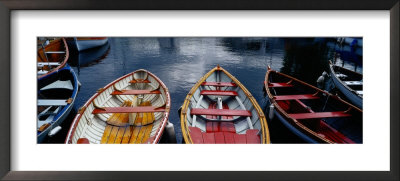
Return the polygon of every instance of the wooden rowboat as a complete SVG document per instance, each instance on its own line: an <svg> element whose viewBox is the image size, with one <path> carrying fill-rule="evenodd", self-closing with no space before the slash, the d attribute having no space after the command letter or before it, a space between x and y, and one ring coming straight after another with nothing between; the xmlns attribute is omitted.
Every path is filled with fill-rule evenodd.
<svg viewBox="0 0 400 181"><path fill-rule="evenodd" d="M84 105L78 112L72 124L66 139L65 143L70 144L81 143L104 144L111 144L158 143L168 121L170 106L170 97L168 89L160 79L146 70L141 69L123 76L112 82L103 88L99 89Z"/></svg>
<svg viewBox="0 0 400 181"><path fill-rule="evenodd" d="M39 78L38 83L38 122L37 126L38 142L42 142L51 130L59 125L63 122L70 112L73 106L76 97L78 93L79 85L76 74L71 67L67 66L63 68Z"/></svg>
<svg viewBox="0 0 400 181"><path fill-rule="evenodd" d="M37 62L38 78L40 78L44 76L60 69L64 67L66 64L68 60L69 56L69 51L68 46L65 39L64 38L61 38L53 40L46 46L42 45L39 45L37 53Z"/></svg>
<svg viewBox="0 0 400 181"><path fill-rule="evenodd" d="M279 120L295 134L307 142L314 143L362 143L362 110L344 101L338 97L285 74L272 70L269 67L265 79L265 89L269 98L268 103L268 114L270 119L276 116Z"/></svg>
<svg viewBox="0 0 400 181"><path fill-rule="evenodd" d="M76 41L77 50L79 51L83 51L85 50L90 49L101 46L107 43L108 42L108 38L106 37L78 37L74 40Z"/></svg>
<svg viewBox="0 0 400 181"><path fill-rule="evenodd" d="M182 132L183 134L184 142L190 144L195 143L216 144L241 144L270 143L269 132L266 120L262 110L252 95L239 81L223 68L218 65L200 79L193 87L188 94L183 104L180 115Z"/></svg>
<svg viewBox="0 0 400 181"><path fill-rule="evenodd" d="M344 95L351 103L358 107L362 109L363 101L363 75L357 72L350 70L346 69L346 68L334 65L331 61L329 61L330 69L330 74L335 85Z"/></svg>

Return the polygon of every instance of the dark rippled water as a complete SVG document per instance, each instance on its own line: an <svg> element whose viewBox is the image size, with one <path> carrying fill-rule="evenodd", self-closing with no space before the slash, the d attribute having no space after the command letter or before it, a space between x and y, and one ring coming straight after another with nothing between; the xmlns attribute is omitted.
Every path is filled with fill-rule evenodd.
<svg viewBox="0 0 400 181"><path fill-rule="evenodd" d="M146 69L158 76L170 90L172 105L169 119L174 125L178 143L182 141L180 122L177 111L182 104L188 92L198 79L218 64L235 76L255 97L261 107L265 107L265 99L263 89L263 83L268 64L273 69L292 75L311 84L316 85L316 81L323 71L327 70L328 60L333 58L334 52L340 52L343 59L348 60L345 65L362 73L362 56L356 54L348 45L338 46L335 38L118 38L109 38L109 42L105 46L78 53L72 50L69 63L75 70L82 85L72 112L62 125L62 131L52 138L45 141L49 143L63 143L76 111L100 88L122 76L138 69ZM301 142L276 120L268 120L271 134L271 143L292 143ZM328 83L326 89L332 89ZM361 48L357 48L358 54Z"/></svg>

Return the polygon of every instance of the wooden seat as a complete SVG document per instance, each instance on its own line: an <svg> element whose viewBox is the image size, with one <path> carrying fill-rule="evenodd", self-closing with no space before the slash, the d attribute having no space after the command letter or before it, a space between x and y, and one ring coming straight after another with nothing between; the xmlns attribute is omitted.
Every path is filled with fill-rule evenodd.
<svg viewBox="0 0 400 181"><path fill-rule="evenodd" d="M240 134L229 132L202 132L199 128L195 127L189 127L189 129L191 137L193 143L198 144L250 144L261 143L260 135L256 134L260 131L256 129L253 129L247 130L245 134Z"/></svg>
<svg viewBox="0 0 400 181"><path fill-rule="evenodd" d="M336 75L336 77L341 78L347 78L348 76L344 74L339 73L334 75Z"/></svg>
<svg viewBox="0 0 400 181"><path fill-rule="evenodd" d="M268 87L293 87L293 85L292 84L282 83L268 83Z"/></svg>
<svg viewBox="0 0 400 181"><path fill-rule="evenodd" d="M202 133L200 129L196 127L189 127L189 129L191 137L193 143L198 143L196 144L203 143L203 138Z"/></svg>
<svg viewBox="0 0 400 181"><path fill-rule="evenodd" d="M253 129L249 129L251 130L247 130L246 133L246 144L257 144L261 143L260 137L257 134L259 130Z"/></svg>
<svg viewBox="0 0 400 181"><path fill-rule="evenodd" d="M52 66L57 66L62 65L60 63L56 62L38 62L37 65L37 67Z"/></svg>
<svg viewBox="0 0 400 181"><path fill-rule="evenodd" d="M246 116L251 117L252 115L250 111L246 110L239 110L221 109L208 109L194 108L192 109L191 110L191 115L208 115L225 116Z"/></svg>
<svg viewBox="0 0 400 181"><path fill-rule="evenodd" d="M206 124L206 132L229 132L236 133L236 132L235 128L234 123L230 122L224 122L208 121Z"/></svg>
<svg viewBox="0 0 400 181"><path fill-rule="evenodd" d="M44 53L49 54L64 54L67 52L63 51L47 51Z"/></svg>
<svg viewBox="0 0 400 181"><path fill-rule="evenodd" d="M135 79L137 80L132 80L128 83L150 83L150 81L146 79L147 80Z"/></svg>
<svg viewBox="0 0 400 181"><path fill-rule="evenodd" d="M111 95L130 95L147 94L160 94L162 93L158 90L152 90L154 91L150 90L122 90L120 91L116 90L112 92Z"/></svg>
<svg viewBox="0 0 400 181"><path fill-rule="evenodd" d="M41 106L64 106L68 104L67 100L61 100L63 99L58 100L54 99L38 99L38 104L36 105Z"/></svg>
<svg viewBox="0 0 400 181"><path fill-rule="evenodd" d="M238 93L235 91L229 91L213 90L204 90L199 94L204 95L208 95L223 96L238 96Z"/></svg>
<svg viewBox="0 0 400 181"><path fill-rule="evenodd" d="M109 119L118 119L122 123L127 123L125 124L120 124L124 126L121 126L108 124L106 127L101 140L101 143L114 144L132 144L147 143L148 141L154 124L150 124L155 121L154 118L154 113L139 113L136 117L134 121L134 125L128 125L128 114L116 114L112 115ZM145 106L151 104L147 101L141 104L140 106L144 105ZM129 103L124 105L129 106Z"/></svg>
<svg viewBox="0 0 400 181"><path fill-rule="evenodd" d="M312 94L304 94L302 95L286 95L278 96L274 96L275 100L287 100L302 99L319 99L319 97L315 96Z"/></svg>
<svg viewBox="0 0 400 181"><path fill-rule="evenodd" d="M214 133L208 133L202 132L203 142L205 144L215 144L215 137Z"/></svg>
<svg viewBox="0 0 400 181"><path fill-rule="evenodd" d="M217 106L217 102L213 102L215 103L210 103L208 109L218 109ZM207 115L206 118L209 119L215 119L219 118L217 116ZM231 116L222 116L221 119L233 119L233 117ZM222 104L223 108L224 109L229 109L229 106L225 103Z"/></svg>
<svg viewBox="0 0 400 181"><path fill-rule="evenodd" d="M147 113L160 112L164 112L165 110L165 108L164 107L158 108L160 107L148 106L145 106L141 107L108 107L98 108L94 109L92 113L95 114L114 113Z"/></svg>
<svg viewBox="0 0 400 181"><path fill-rule="evenodd" d="M338 111L340 112L323 112L307 113L303 113L289 114L290 117L294 119L311 119L322 118L339 117L348 117L352 115L350 114L345 113L342 111Z"/></svg>
<svg viewBox="0 0 400 181"><path fill-rule="evenodd" d="M234 83L226 82L204 82L200 85L206 86L210 86L223 87L234 87L238 86Z"/></svg>
<svg viewBox="0 0 400 181"><path fill-rule="evenodd" d="M363 82L361 81L343 81L345 84L350 86L355 85L363 85Z"/></svg>

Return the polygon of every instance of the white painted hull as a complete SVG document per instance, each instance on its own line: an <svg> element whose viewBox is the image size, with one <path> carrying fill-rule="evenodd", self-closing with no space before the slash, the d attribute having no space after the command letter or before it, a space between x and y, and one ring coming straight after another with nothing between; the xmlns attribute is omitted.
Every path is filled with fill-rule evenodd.
<svg viewBox="0 0 400 181"><path fill-rule="evenodd" d="M335 85L343 94L352 104L362 109L363 107L363 101L362 94L358 94L357 91L358 90L355 90L346 85L339 77L337 77L336 73L332 64L330 62L330 74L333 81Z"/></svg>

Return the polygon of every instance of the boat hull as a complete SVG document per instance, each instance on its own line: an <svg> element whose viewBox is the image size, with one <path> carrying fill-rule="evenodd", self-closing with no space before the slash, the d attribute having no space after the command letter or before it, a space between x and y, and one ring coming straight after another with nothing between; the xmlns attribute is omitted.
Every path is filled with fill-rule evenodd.
<svg viewBox="0 0 400 181"><path fill-rule="evenodd" d="M108 42L108 38L76 38L76 44L78 51L82 51L90 49L101 46L107 43Z"/></svg>
<svg viewBox="0 0 400 181"><path fill-rule="evenodd" d="M65 71L69 71L72 76L73 80L72 79L73 85L73 89L71 97L71 103L70 103L63 107L61 111L57 114L51 122L51 123L50 127L39 133L37 137L37 141L38 143L42 143L48 135L48 134L51 130L52 129L58 126L66 119L73 108L74 103L79 90L79 82L77 78L76 74L72 68L67 65L67 66L61 69L56 72L54 72L45 76L38 80L40 81L44 79L46 79L52 76L57 76L58 71L62 72Z"/></svg>
<svg viewBox="0 0 400 181"><path fill-rule="evenodd" d="M330 74L333 81L337 89L341 92L342 92L345 97L354 105L360 108L361 109L363 109L363 101L362 97L358 96L354 91L345 85L344 84L336 75L333 69L333 67L334 66L330 65Z"/></svg>
<svg viewBox="0 0 400 181"><path fill-rule="evenodd" d="M273 111L273 117L277 119L287 128L298 137L304 141L308 143L320 143L315 139L314 139L308 135L302 132L295 126L291 124L291 120L289 120L284 117L275 109L272 110L267 110L266 112L268 113L265 115L269 115L270 113L270 111ZM269 99L267 97L267 107L271 107L271 103Z"/></svg>

